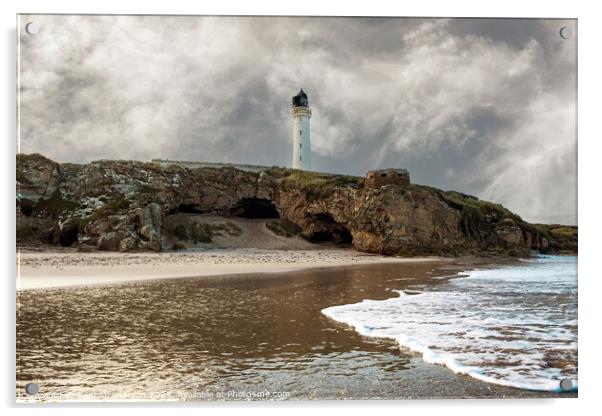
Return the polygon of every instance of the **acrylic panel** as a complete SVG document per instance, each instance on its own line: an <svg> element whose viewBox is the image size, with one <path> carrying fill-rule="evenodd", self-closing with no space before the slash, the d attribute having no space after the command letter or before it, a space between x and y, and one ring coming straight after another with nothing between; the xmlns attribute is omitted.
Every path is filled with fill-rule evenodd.
<svg viewBox="0 0 602 416"><path fill-rule="evenodd" d="M249 16L18 15L18 152L16 156L17 286L16 400L20 402L380 399L576 397L578 393L577 342L577 20L553 19Z"/></svg>

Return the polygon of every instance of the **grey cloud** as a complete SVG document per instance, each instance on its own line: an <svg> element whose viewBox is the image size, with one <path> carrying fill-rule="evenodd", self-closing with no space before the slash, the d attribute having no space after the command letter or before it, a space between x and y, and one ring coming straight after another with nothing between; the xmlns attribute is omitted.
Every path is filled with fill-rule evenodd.
<svg viewBox="0 0 602 416"><path fill-rule="evenodd" d="M31 19L40 22L42 30L34 37L20 31L20 151L39 152L59 161L84 162L101 158L150 159L155 157L289 166L290 162L290 98L302 86L308 93L313 112L312 123L313 166L316 170L364 175L365 170L388 166L408 167L415 182L462 191L501 203L532 221L575 222L576 164L575 110L576 100L576 39L562 40L557 33L562 25L576 29L574 20L496 19L172 17L21 15L21 28Z"/></svg>

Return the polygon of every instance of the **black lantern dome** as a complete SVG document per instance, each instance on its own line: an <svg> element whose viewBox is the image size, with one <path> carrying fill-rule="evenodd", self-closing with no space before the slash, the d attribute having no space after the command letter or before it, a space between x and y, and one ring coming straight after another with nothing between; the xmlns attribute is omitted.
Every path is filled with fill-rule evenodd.
<svg viewBox="0 0 602 416"><path fill-rule="evenodd" d="M304 89L300 89L299 93L296 96L292 97L292 106L308 107L308 98L306 94L303 90Z"/></svg>

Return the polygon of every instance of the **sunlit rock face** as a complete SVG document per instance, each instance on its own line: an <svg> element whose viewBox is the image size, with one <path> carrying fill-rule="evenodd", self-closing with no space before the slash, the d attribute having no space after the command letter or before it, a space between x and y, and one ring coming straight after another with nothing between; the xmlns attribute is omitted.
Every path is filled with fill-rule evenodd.
<svg viewBox="0 0 602 416"><path fill-rule="evenodd" d="M17 239L20 244L51 244L78 248L83 251L159 251L185 247L192 241L206 243L211 241L211 233L220 232L198 221L203 215L279 220L282 227L315 243L327 242L350 246L365 252L393 255L451 255L489 253L527 254L531 250L576 250L576 228L561 227L562 235L554 233L558 228L531 225L501 206L466 195L412 184L402 170L390 170L391 176L376 180L271 167L259 172L238 170L232 167L192 169L176 165L162 165L132 161L97 161L85 165L59 164L39 155L18 155L17 163ZM180 214L187 214L197 219L187 225ZM174 215L180 215L178 221L170 221ZM234 235L236 230L227 230Z"/></svg>

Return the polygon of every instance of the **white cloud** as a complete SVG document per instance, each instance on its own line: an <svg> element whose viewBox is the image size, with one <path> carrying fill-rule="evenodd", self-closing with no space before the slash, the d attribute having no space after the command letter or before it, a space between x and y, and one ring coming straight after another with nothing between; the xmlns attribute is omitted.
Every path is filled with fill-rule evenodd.
<svg viewBox="0 0 602 416"><path fill-rule="evenodd" d="M488 33L490 22L467 30L464 26L475 21L436 19L362 19L58 16L35 16L43 28L37 36L21 35L21 151L39 152L59 161L82 162L100 158L148 159L156 157L289 165L290 161L290 98L302 86L308 93L313 110L312 141L316 169L332 170L331 166L345 166L346 171L362 175L365 169L403 162L416 170L414 178L421 182L461 190L502 203L534 220L541 214L574 216L575 168L574 146L575 66L574 44L557 39L556 21L537 20L518 22L510 41Z"/></svg>

